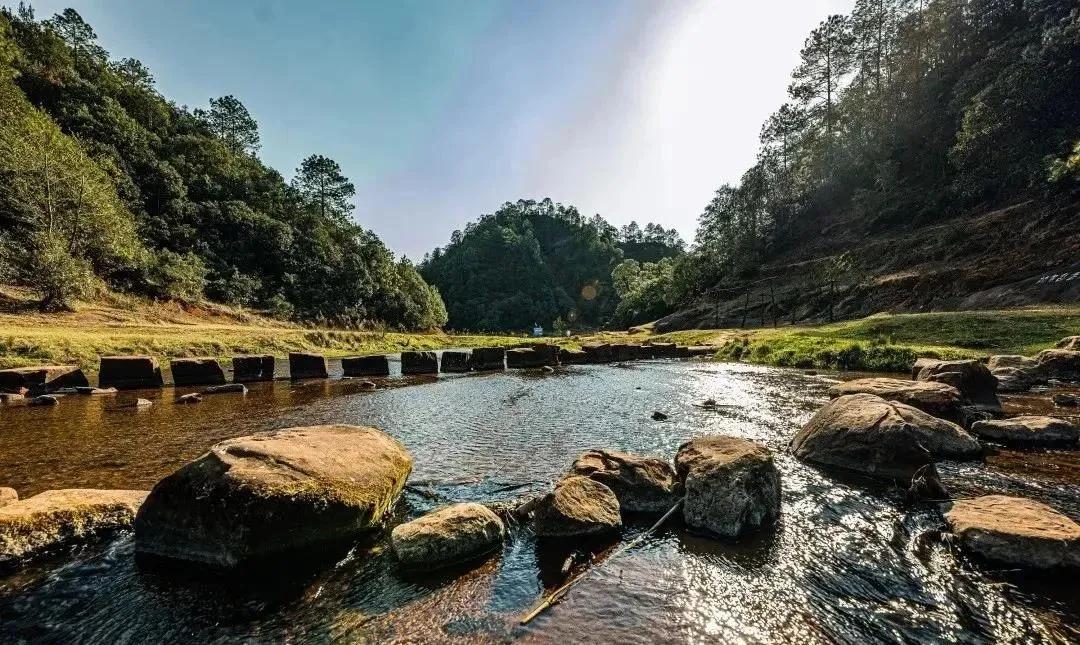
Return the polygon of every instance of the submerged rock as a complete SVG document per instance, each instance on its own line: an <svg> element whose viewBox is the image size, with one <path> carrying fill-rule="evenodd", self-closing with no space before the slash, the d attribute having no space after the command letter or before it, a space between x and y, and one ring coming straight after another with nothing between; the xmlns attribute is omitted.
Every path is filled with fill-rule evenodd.
<svg viewBox="0 0 1080 645"><path fill-rule="evenodd" d="M964 403L963 397L958 389L948 384L930 381L914 381L891 378L863 378L839 383L828 389L831 398L852 394L872 394L888 400L903 403L919 409L933 416L950 420L959 423L963 423L964 415L961 409Z"/></svg>
<svg viewBox="0 0 1080 645"><path fill-rule="evenodd" d="M147 491L78 489L49 490L31 497L0 506L0 567L16 565L32 557L68 543L88 540L103 533L126 528L130 526L140 505L147 495Z"/></svg>
<svg viewBox="0 0 1080 645"><path fill-rule="evenodd" d="M399 560L410 566L430 566L435 567L456 564L490 552L504 539L505 528L501 519L484 505L476 503L460 503L442 508L394 528L391 534L392 547Z"/></svg>
<svg viewBox="0 0 1080 645"><path fill-rule="evenodd" d="M137 552L228 567L302 547L356 535L379 525L400 494L412 467L412 458L400 443L378 430L365 427L339 425L295 428L233 439L215 445L207 453L160 481L152 490L135 523Z"/></svg>
<svg viewBox="0 0 1080 645"><path fill-rule="evenodd" d="M209 395L229 393L237 393L247 395L248 389L244 383L232 383L230 384L217 385L208 387L203 390L203 394Z"/></svg>
<svg viewBox="0 0 1080 645"><path fill-rule="evenodd" d="M684 488L683 520L690 526L706 529L720 536L733 537L762 526L775 520L779 513L782 483L770 451L757 443L741 438L718 435L708 435L695 438L681 446L675 458L676 470Z"/></svg>
<svg viewBox="0 0 1080 645"><path fill-rule="evenodd" d="M640 513L662 513L670 509L677 500L678 483L674 469L666 460L654 457L646 457L618 451L592 450L584 453L576 459L571 468L571 474L588 477L605 485L616 495L621 512Z"/></svg>
<svg viewBox="0 0 1080 645"><path fill-rule="evenodd" d="M963 547L985 558L1012 566L1035 569L1080 568L1080 525L1045 504L1028 499L998 495L990 495L981 497L956 501L948 507L945 516L950 529Z"/></svg>
<svg viewBox="0 0 1080 645"><path fill-rule="evenodd" d="M537 535L543 537L565 537L595 535L619 529L622 524L618 499L612 490L600 482L581 476L568 476L558 482L553 490L537 500L531 509L534 529Z"/></svg>
<svg viewBox="0 0 1080 645"><path fill-rule="evenodd" d="M33 398L29 401L29 405L34 407L53 406L58 405L59 401L57 397L52 395L41 395Z"/></svg>
<svg viewBox="0 0 1080 645"><path fill-rule="evenodd" d="M1066 381L1080 380L1080 350L1051 349L1040 352L1037 358L1038 367L1041 373L1045 378Z"/></svg>
<svg viewBox="0 0 1080 645"><path fill-rule="evenodd" d="M659 411L654 411L651 416L652 419L656 421L661 421L666 420L669 418L667 414Z"/></svg>
<svg viewBox="0 0 1080 645"><path fill-rule="evenodd" d="M821 408L792 440L790 448L796 457L819 465L838 467L886 479L897 479L907 485L916 471L937 458L972 458L981 454L981 445L958 425L932 416L916 408L869 394L853 394L837 397Z"/></svg>
<svg viewBox="0 0 1080 645"><path fill-rule="evenodd" d="M974 404L1000 410L1000 402L996 397L997 380L985 365L976 360L928 361L920 358L916 365L923 364L916 376L916 380L943 383L953 386L967 399Z"/></svg>
<svg viewBox="0 0 1080 645"><path fill-rule="evenodd" d="M1069 421L1045 416L1019 416L1007 419L980 421L972 425L972 433L981 438L1008 444L1039 446L1075 444L1080 436L1080 428Z"/></svg>

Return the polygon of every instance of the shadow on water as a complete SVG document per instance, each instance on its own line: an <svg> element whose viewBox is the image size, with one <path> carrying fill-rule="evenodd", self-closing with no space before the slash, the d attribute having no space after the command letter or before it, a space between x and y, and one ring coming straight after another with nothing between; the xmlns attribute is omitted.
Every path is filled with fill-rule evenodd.
<svg viewBox="0 0 1080 645"><path fill-rule="evenodd" d="M224 438L298 425L349 423L379 427L404 442L415 458L414 471L396 515L399 521L457 501L503 502L542 491L584 450L600 447L671 457L681 443L698 434L725 433L757 440L774 451L785 489L777 524L736 540L713 540L672 521L619 558L604 559L651 526L651 519L629 518L621 533L592 543L538 541L528 526L511 524L503 549L457 568L428 572L402 569L390 551L385 533L223 574L135 557L131 534L48 558L0 579L0 642L90 643L109 642L581 642L655 643L696 642L1077 642L1080 594L1070 578L1025 575L968 558L943 539L941 511L933 504L906 504L902 490L872 485L864 478L810 468L784 453L789 439L825 400L833 377L747 365L653 361L618 367L572 366L555 370L453 376L377 379L378 390L366 391L358 380L255 383L247 395L215 395L192 407L172 404L180 390L127 393L154 401L147 410L119 409L120 397L66 397L54 408L0 408L0 474L24 496L54 487L145 488ZM1047 502L1074 518L1080 517L1080 469L1076 451L1015 451L998 448L984 462L942 463L938 470L953 495L1015 493ZM518 626L518 617L569 576L586 569L589 573L567 598L528 626ZM1007 410L1045 410L1045 397L1004 398ZM697 406L710 397L719 404L713 411ZM657 409L669 418L653 421Z"/></svg>

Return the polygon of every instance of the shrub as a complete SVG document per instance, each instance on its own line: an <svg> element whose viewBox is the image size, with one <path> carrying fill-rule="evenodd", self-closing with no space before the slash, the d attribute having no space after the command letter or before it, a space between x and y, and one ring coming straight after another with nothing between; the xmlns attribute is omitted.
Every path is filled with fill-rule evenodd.
<svg viewBox="0 0 1080 645"><path fill-rule="evenodd" d="M87 260L75 257L68 252L66 243L55 235L39 234L30 259L29 272L23 279L41 296L40 308L44 311L53 311L71 309L75 301L95 295L102 289L102 283L94 273L92 264Z"/></svg>
<svg viewBox="0 0 1080 645"><path fill-rule="evenodd" d="M195 301L202 298L206 283L207 269L200 257L192 253L179 254L165 249L152 254L148 271L151 288L155 295L163 298L187 301Z"/></svg>

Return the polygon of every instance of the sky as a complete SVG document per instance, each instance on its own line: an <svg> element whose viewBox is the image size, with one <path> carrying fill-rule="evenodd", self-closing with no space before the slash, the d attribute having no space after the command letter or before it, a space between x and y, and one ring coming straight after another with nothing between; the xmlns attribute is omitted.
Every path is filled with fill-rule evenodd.
<svg viewBox="0 0 1080 645"><path fill-rule="evenodd" d="M398 0L381 2L152 0L32 2L39 20L71 5L90 23L113 58L136 57L149 67L163 96L189 107L207 106L210 98L232 94L241 100L260 124L261 159L289 178L305 156L318 153L335 159L357 187L355 220L378 234L391 249L415 260L448 241L452 231L511 200L546 197L575 206L586 216L598 213L614 224L656 222L692 241L698 215L721 183L735 182L754 161L760 124L785 100L788 80L805 37L827 14L849 11L854 0Z"/></svg>

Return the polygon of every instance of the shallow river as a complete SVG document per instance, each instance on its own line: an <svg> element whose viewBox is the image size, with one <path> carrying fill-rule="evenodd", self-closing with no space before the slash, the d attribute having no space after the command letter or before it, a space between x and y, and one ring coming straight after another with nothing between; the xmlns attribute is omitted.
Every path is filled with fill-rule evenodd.
<svg viewBox="0 0 1080 645"><path fill-rule="evenodd" d="M594 570L563 602L525 628L517 618L565 578L563 563L576 554L556 547L539 548L528 527L513 527L501 553L478 565L433 576L400 571L381 536L239 579L136 562L131 535L46 560L0 580L0 642L109 643L327 641L639 643L696 642L1075 642L1080 639L1080 587L1073 578L1028 577L969 559L940 539L941 516L934 506L907 507L899 493L825 475L782 452L797 428L825 401L830 377L739 364L658 361L616 366L573 366L550 375L515 373L445 377L365 393L352 381L258 384L246 395L212 395L196 406L172 406L172 389L138 395L156 398L151 409L119 409L120 397L67 397L57 408L0 408L0 485L13 486L24 496L59 487L144 488L223 438L283 427L338 422L376 426L399 438L415 456L415 467L400 513L406 518L452 501L509 499L546 488L585 448L604 447L669 457L691 435L721 432L755 439L775 450L785 488L779 525L738 543L707 539L674 525L663 528L639 547ZM1080 459L1075 452L999 453L980 463L942 465L945 484L957 496L1001 492L1032 496L1080 520ZM1039 408L1040 398L1006 399L1013 411ZM622 544L640 534L648 524L629 524L621 536ZM720 402L718 412L693 406L708 397ZM666 422L650 420L654 409L670 415ZM601 555L620 541L592 546Z"/></svg>

